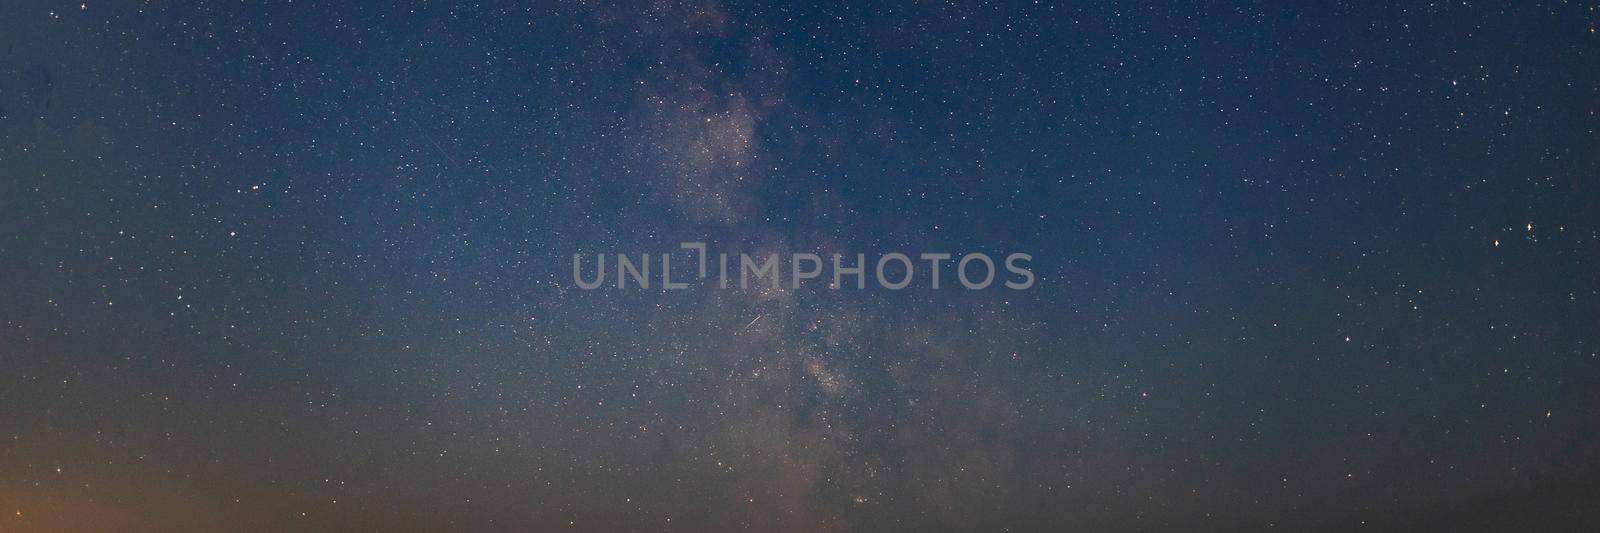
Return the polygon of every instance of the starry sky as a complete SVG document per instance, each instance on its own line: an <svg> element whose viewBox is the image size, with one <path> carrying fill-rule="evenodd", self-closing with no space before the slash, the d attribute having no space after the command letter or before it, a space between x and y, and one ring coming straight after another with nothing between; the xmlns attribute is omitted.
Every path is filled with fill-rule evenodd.
<svg viewBox="0 0 1600 533"><path fill-rule="evenodd" d="M820 2L186 2L9 0L0 3L0 531L1231 531L1592 530L1600 524L1600 229L1600 5L1593 1L1388 3ZM831 290L826 287L577 290L572 254L658 253L705 241L714 253L1031 253L1030 290L942 288Z"/></svg>

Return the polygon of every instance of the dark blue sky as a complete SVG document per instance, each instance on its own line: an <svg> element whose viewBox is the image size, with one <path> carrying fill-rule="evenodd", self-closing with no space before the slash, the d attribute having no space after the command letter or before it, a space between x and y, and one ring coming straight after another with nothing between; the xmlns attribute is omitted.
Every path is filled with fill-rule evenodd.
<svg viewBox="0 0 1600 533"><path fill-rule="evenodd" d="M392 530L755 531L1582 530L1600 525L1600 394L1600 35L1600 11L1591 3L1278 4L930 3L893 4L420 2L195 2L179 6L20 0L0 10L0 530ZM944 288L791 289L577 290L571 255L663 253L686 241L708 242L713 253L1031 253L1036 284L1028 290Z"/></svg>

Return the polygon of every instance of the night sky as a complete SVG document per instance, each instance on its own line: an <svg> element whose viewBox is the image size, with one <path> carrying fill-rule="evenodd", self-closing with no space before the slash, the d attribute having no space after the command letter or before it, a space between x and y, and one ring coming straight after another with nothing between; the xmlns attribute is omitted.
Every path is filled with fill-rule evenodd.
<svg viewBox="0 0 1600 533"><path fill-rule="evenodd" d="M0 531L1219 531L1600 530L1600 13L1600 2L1256 3L1241 5L1054 3L395 2L328 1L0 1ZM1034 286L966 290L947 264L939 290L919 276L908 289L799 286L578 289L572 255L671 254L676 276L694 273L680 242L706 242L712 254L793 254L1030 254Z"/></svg>

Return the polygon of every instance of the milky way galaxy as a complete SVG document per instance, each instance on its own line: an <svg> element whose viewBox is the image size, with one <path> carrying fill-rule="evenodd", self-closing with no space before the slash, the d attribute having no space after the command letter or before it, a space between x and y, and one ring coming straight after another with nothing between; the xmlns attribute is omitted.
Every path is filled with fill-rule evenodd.
<svg viewBox="0 0 1600 533"><path fill-rule="evenodd" d="M0 531L1600 531L1600 34L1600 3L1252 4L635 2L76 2L0 1Z"/></svg>

